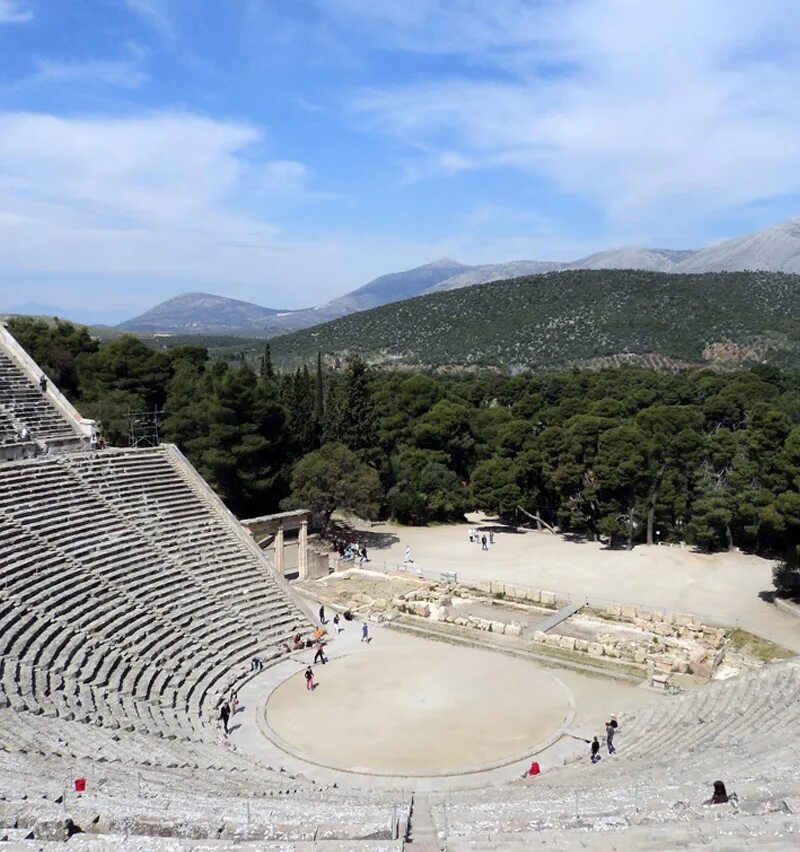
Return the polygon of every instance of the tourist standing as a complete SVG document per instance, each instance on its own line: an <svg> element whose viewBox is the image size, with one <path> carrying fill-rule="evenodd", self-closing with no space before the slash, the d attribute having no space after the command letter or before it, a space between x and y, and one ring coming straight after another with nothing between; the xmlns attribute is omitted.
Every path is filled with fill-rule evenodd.
<svg viewBox="0 0 800 852"><path fill-rule="evenodd" d="M220 709L219 717L222 723L223 729L226 736L228 735L228 722L230 714L230 709L228 703L224 702Z"/></svg>
<svg viewBox="0 0 800 852"><path fill-rule="evenodd" d="M413 563L412 549L408 545L405 550L404 563L406 564Z"/></svg>
<svg viewBox="0 0 800 852"><path fill-rule="evenodd" d="M616 732L616 725L615 720L611 719L606 724L606 738L608 753L610 755L614 755L616 750L613 744L614 736Z"/></svg>
<svg viewBox="0 0 800 852"><path fill-rule="evenodd" d="M313 672L311 666L308 666L305 672L306 686L307 690L313 691L315 687L314 678Z"/></svg>
<svg viewBox="0 0 800 852"><path fill-rule="evenodd" d="M338 613L336 613L333 619L334 630L337 635L342 632L344 628L340 625L340 617Z"/></svg>
<svg viewBox="0 0 800 852"><path fill-rule="evenodd" d="M487 537L485 533L484 533L481 538L481 543L483 552L488 550Z"/></svg>
<svg viewBox="0 0 800 852"><path fill-rule="evenodd" d="M319 618L320 622L322 625L326 624L325 612L325 608L324 605L321 605L319 611Z"/></svg>
<svg viewBox="0 0 800 852"><path fill-rule="evenodd" d="M593 764L596 764L601 759L599 754L600 746L597 735L596 737L595 735L591 744L591 755L590 759Z"/></svg>
<svg viewBox="0 0 800 852"><path fill-rule="evenodd" d="M365 642L370 643L369 629L368 624L366 621L362 625L362 631L361 642Z"/></svg>
<svg viewBox="0 0 800 852"><path fill-rule="evenodd" d="M490 545L494 545L494 532L490 529L489 536L489 543Z"/></svg>

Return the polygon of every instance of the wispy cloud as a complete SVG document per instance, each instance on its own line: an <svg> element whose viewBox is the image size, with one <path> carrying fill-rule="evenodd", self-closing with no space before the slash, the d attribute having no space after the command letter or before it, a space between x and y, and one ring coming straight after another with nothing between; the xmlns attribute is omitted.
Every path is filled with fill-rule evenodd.
<svg viewBox="0 0 800 852"><path fill-rule="evenodd" d="M149 78L141 69L137 60L91 60L80 62L62 62L39 58L36 63L36 72L21 83L30 84L93 82L121 88L134 89L140 88Z"/></svg>
<svg viewBox="0 0 800 852"><path fill-rule="evenodd" d="M125 6L145 20L148 25L161 35L170 39L174 38L175 34L173 23L162 0L123 0Z"/></svg>
<svg viewBox="0 0 800 852"><path fill-rule="evenodd" d="M0 0L0 24L7 23L25 23L33 18L33 12L27 4L21 0Z"/></svg>
<svg viewBox="0 0 800 852"><path fill-rule="evenodd" d="M201 283L224 291L233 286L243 296L269 302L271 297L259 289L271 285L298 285L312 278L312 258L349 254L339 273L348 276L357 252L353 244L344 248L333 238L310 242L288 237L263 211L279 209L282 199L314 197L309 169L297 160L267 160L259 156L263 143L263 131L251 124L184 113L156 113L124 118L60 116L28 113L0 113L0 295L4 282L53 276L60 280L168 280L172 291ZM305 298L298 290L289 301L301 307ZM282 305L288 297L275 295ZM58 303L57 294L46 297ZM331 286L327 279L319 290Z"/></svg>
<svg viewBox="0 0 800 852"><path fill-rule="evenodd" d="M264 164L261 170L262 178L262 186L268 191L281 193L302 191L306 188L310 177L307 167L301 162L291 161L273 161Z"/></svg>
<svg viewBox="0 0 800 852"><path fill-rule="evenodd" d="M278 231L271 223L236 212L236 193L255 165L244 152L261 138L259 130L246 124L217 121L190 114L159 114L130 118L69 118L38 114L15 113L0 115L0 227L4 268L29 270L44 268L93 271L104 268L135 270L197 270L205 264L225 264L223 257L210 257L215 240L228 239L266 246Z"/></svg>
<svg viewBox="0 0 800 852"><path fill-rule="evenodd" d="M445 175L468 169L507 167L527 172L599 205L615 221L639 221L643 216L664 221L683 215L692 217L800 190L800 150L792 142L800 132L800 7L788 0L756 4L741 0L676 0L667 4L601 0L530 3L502 0L487 4L425 0L403 3L338 0L337 13L356 15L404 51L471 53L471 74L364 90L352 99L352 108L374 129L391 135L409 147L403 166L412 176Z"/></svg>

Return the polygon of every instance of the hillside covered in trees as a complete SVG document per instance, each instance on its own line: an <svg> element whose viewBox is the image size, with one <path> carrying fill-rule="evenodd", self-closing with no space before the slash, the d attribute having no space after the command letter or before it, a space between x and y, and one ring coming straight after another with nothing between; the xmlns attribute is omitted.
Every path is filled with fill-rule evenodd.
<svg viewBox="0 0 800 852"><path fill-rule="evenodd" d="M729 369L764 361L787 367L796 363L800 342L800 276L755 272L679 275L631 270L574 270L531 276L428 295L376 308L273 339L272 348L276 363L292 367L313 361L318 351L329 357L359 354L372 363L416 367L494 368L506 372L588 366L631 364L671 369L704 363Z"/></svg>
<svg viewBox="0 0 800 852"><path fill-rule="evenodd" d="M162 439L176 442L232 509L242 517L300 505L312 507L323 528L336 508L413 524L459 519L464 512L478 507L515 521L533 514L569 533L607 540L613 547L661 541L685 541L705 550L739 547L797 564L800 541L800 372L765 366L724 374L699 369L672 375L634 368L556 372L515 376L446 374L373 370L357 358L342 371L325 371L319 358L314 368L275 372L267 348L258 367L211 360L200 346L154 351L132 336L101 345L70 325L15 320L10 329L86 415L100 418L110 441L125 444L127 411L163 407Z"/></svg>

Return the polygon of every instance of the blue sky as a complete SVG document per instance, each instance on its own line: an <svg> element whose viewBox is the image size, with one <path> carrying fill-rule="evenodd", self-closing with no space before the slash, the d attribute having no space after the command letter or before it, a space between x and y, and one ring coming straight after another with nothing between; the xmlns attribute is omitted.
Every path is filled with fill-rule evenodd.
<svg viewBox="0 0 800 852"><path fill-rule="evenodd" d="M118 321L182 291L203 290L288 309L318 304L376 276L448 256L466 263L568 259L619 245L695 247L800 214L800 3L780 0L302 0L0 0L0 310L27 305L51 306L76 319Z"/></svg>

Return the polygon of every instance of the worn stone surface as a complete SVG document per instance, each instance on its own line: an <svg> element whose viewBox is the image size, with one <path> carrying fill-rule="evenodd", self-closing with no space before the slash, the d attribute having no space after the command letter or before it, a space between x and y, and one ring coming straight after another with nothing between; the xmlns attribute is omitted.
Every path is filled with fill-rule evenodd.
<svg viewBox="0 0 800 852"><path fill-rule="evenodd" d="M73 820L67 816L63 818L43 818L36 821L33 828L33 832L35 840L66 842L74 831L74 827Z"/></svg>

